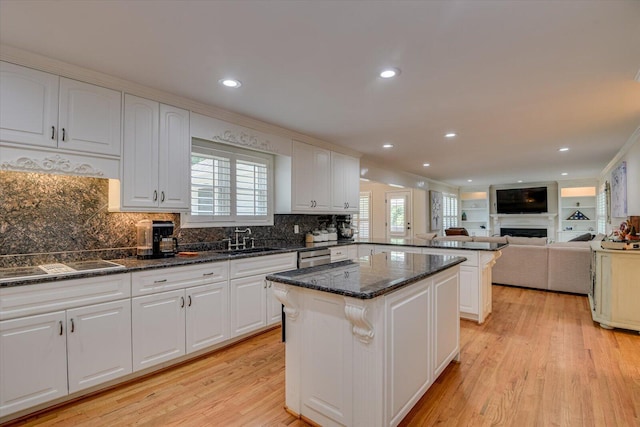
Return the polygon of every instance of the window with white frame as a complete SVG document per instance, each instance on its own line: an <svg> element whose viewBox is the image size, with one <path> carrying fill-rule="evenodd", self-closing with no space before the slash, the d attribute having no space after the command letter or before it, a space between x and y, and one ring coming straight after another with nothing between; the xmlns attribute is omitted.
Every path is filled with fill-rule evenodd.
<svg viewBox="0 0 640 427"><path fill-rule="evenodd" d="M597 221L596 225L597 233L606 234L606 219L607 215L606 208L606 195L605 186L602 184L596 197L596 217Z"/></svg>
<svg viewBox="0 0 640 427"><path fill-rule="evenodd" d="M449 228L458 226L458 199L457 195L448 193L443 193L442 210L443 217L442 218L442 230L444 236L444 230Z"/></svg>
<svg viewBox="0 0 640 427"><path fill-rule="evenodd" d="M370 230L371 222L370 224L371 210L371 192L360 192L359 201L359 212L353 215L354 224L358 231L358 237L366 239L370 237Z"/></svg>
<svg viewBox="0 0 640 427"><path fill-rule="evenodd" d="M264 153L206 141L193 140L191 158L191 208L189 214L183 215L182 227L204 227L249 224L273 225L273 156Z"/></svg>

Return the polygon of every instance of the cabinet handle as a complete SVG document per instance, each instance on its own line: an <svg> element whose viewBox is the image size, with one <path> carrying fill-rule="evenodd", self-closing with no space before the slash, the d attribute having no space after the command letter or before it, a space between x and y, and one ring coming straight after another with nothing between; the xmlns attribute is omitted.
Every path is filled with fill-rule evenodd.
<svg viewBox="0 0 640 427"><path fill-rule="evenodd" d="M62 128L62 141L65 141L65 137L66 133L65 128Z"/></svg>
<svg viewBox="0 0 640 427"><path fill-rule="evenodd" d="M351 207L350 206L349 202L347 202L347 208Z"/></svg>
<svg viewBox="0 0 640 427"><path fill-rule="evenodd" d="M181 297L181 308L184 308L185 304L185 300L184 297Z"/></svg>
<svg viewBox="0 0 640 427"><path fill-rule="evenodd" d="M59 321L59 335L62 336L63 334L63 322L61 321Z"/></svg>
<svg viewBox="0 0 640 427"><path fill-rule="evenodd" d="M272 286L272 282L269 282L268 285L269 288L273 287Z"/></svg>
<svg viewBox="0 0 640 427"><path fill-rule="evenodd" d="M191 307L192 303L192 299L190 294L188 297L188 307Z"/></svg>
<svg viewBox="0 0 640 427"><path fill-rule="evenodd" d="M155 280L154 283L162 283L167 282L167 279L163 279L159 280Z"/></svg>
<svg viewBox="0 0 640 427"><path fill-rule="evenodd" d="M161 191L161 202L164 202L165 200L165 195L164 191Z"/></svg>
<svg viewBox="0 0 640 427"><path fill-rule="evenodd" d="M55 138L55 127L53 126L51 126L52 130L51 139L54 140Z"/></svg>
<svg viewBox="0 0 640 427"><path fill-rule="evenodd" d="M71 327L71 332L72 334L75 330L75 326L73 318L70 319Z"/></svg>
<svg viewBox="0 0 640 427"><path fill-rule="evenodd" d="M208 273L203 273L203 276L211 276L215 274L212 272Z"/></svg>
<svg viewBox="0 0 640 427"><path fill-rule="evenodd" d="M158 199L158 194L157 190L154 190L153 201L157 201Z"/></svg>
<svg viewBox="0 0 640 427"><path fill-rule="evenodd" d="M313 200L311 200L310 203L310 207L314 207L313 204Z"/></svg>

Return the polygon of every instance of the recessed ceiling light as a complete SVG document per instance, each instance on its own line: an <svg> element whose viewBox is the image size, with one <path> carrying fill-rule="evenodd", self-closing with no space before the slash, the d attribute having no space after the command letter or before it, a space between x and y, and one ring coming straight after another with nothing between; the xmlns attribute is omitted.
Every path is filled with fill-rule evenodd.
<svg viewBox="0 0 640 427"><path fill-rule="evenodd" d="M383 148L387 149L395 147L393 146L395 145L388 143L384 144L383 143Z"/></svg>
<svg viewBox="0 0 640 427"><path fill-rule="evenodd" d="M519 180L516 182L521 183L523 182L523 180Z"/></svg>
<svg viewBox="0 0 640 427"><path fill-rule="evenodd" d="M563 148L559 148L558 151L560 152L564 152L569 151L569 148L567 147L561 147Z"/></svg>
<svg viewBox="0 0 640 427"><path fill-rule="evenodd" d="M456 136L457 136L457 134L452 132L445 134L445 137L448 138L452 138Z"/></svg>
<svg viewBox="0 0 640 427"><path fill-rule="evenodd" d="M423 167L429 167L430 165L430 163L425 163L424 162Z"/></svg>
<svg viewBox="0 0 640 427"><path fill-rule="evenodd" d="M566 172L561 173L562 176L566 176L569 174Z"/></svg>
<svg viewBox="0 0 640 427"><path fill-rule="evenodd" d="M379 76L382 78L387 79L392 78L400 74L400 70L397 68L388 68L380 72Z"/></svg>
<svg viewBox="0 0 640 427"><path fill-rule="evenodd" d="M468 179L467 182L472 182L473 180L472 179Z"/></svg>
<svg viewBox="0 0 640 427"><path fill-rule="evenodd" d="M239 88L242 84L239 80L231 79L222 79L218 81L221 85L222 85L229 88Z"/></svg>

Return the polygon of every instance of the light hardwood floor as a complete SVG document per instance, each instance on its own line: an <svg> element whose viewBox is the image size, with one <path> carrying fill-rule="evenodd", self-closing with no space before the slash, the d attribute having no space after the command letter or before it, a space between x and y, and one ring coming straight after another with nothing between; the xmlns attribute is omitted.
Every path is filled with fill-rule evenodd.
<svg viewBox="0 0 640 427"><path fill-rule="evenodd" d="M401 424L405 426L640 426L640 334L628 332L604 330L592 322L586 297L493 285L494 312L483 325L462 320L461 335L461 362L450 365ZM209 356L150 377L23 420L16 425L63 426L307 426L284 411L284 350L279 328Z"/></svg>

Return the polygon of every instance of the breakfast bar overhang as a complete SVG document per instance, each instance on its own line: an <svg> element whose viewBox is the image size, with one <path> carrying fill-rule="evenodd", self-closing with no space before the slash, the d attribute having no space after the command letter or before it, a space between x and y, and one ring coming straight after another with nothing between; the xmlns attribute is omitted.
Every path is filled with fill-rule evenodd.
<svg viewBox="0 0 640 427"><path fill-rule="evenodd" d="M285 364L286 380L286 405L289 412L323 426L395 426L401 421L451 361L459 359L460 343L459 296L459 264L465 261L465 257L389 252L321 266L288 271L267 276L274 295L284 306L286 354Z"/></svg>

